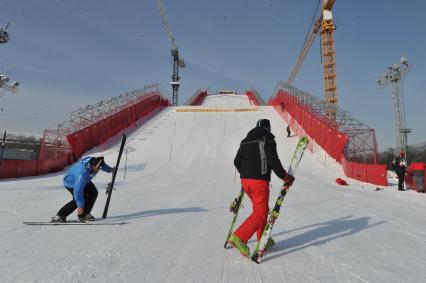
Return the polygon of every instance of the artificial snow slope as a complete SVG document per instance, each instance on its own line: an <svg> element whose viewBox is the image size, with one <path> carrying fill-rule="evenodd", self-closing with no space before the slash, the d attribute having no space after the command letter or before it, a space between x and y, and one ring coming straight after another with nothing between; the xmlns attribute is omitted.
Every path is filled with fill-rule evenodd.
<svg viewBox="0 0 426 283"><path fill-rule="evenodd" d="M333 181L338 177L344 177L340 167L322 153L306 153L298 169L294 185L288 193L273 231L273 237L277 244L266 254L262 263L258 265L243 257L233 249L223 249L232 216L228 211L228 204L240 191L239 179L234 170L233 161L240 141L261 117L270 119L282 162L287 167L297 141L297 137L285 138L285 124L272 107L259 107L257 111L241 112L176 112L176 108L169 108L156 116L128 137L110 206L109 219L127 221L125 226L24 226L21 221L47 221L71 197L62 186L62 173L42 177L0 181L0 282L424 282L426 251L426 216L426 196L411 192L397 192L395 185L376 192L375 187L348 180L350 187L339 186ZM209 96L201 108L253 108L245 96ZM94 216L101 216L106 198L104 188L112 176L102 172L93 180L100 192L93 211ZM118 142L109 147L103 145L89 153L105 155L107 163L114 165L119 146ZM272 181L270 207L275 200L282 182L274 176ZM249 202L245 200L239 223L247 216L251 208ZM250 246L253 250L255 242L251 241Z"/></svg>

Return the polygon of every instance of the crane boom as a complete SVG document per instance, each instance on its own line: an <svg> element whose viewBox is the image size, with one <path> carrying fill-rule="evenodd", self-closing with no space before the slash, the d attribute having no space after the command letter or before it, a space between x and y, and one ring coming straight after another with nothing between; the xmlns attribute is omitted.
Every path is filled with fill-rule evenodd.
<svg viewBox="0 0 426 283"><path fill-rule="evenodd" d="M168 35L170 41L172 45L172 49L177 51L177 47L175 39L173 33L172 33L167 20L164 10L164 8L160 0L156 0L157 7L158 7L163 25Z"/></svg>
<svg viewBox="0 0 426 283"><path fill-rule="evenodd" d="M322 20L322 14L316 21L316 22L313 28L309 34L302 49L296 62L289 77L287 81L288 84L291 84L298 73L302 64L316 37L316 36L320 29Z"/></svg>
<svg viewBox="0 0 426 283"><path fill-rule="evenodd" d="M287 81L288 84L291 84L298 73L303 62L313 43L315 39L321 28L323 17L323 11L326 10L331 10L336 0L324 0L322 10L319 17L316 19L315 23L311 29L306 40L297 60Z"/></svg>
<svg viewBox="0 0 426 283"><path fill-rule="evenodd" d="M323 5L323 10L332 10L332 8L336 0L324 0Z"/></svg>

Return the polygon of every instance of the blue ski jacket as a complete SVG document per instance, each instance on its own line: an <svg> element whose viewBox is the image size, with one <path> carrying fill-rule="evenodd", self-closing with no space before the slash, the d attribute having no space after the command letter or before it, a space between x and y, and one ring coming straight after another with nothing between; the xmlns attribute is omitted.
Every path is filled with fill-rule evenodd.
<svg viewBox="0 0 426 283"><path fill-rule="evenodd" d="M73 189L74 198L76 202L78 207L84 207L85 198L84 197L84 189L87 184L96 176L97 172L92 171L91 167L89 163L91 158L89 155L88 157L84 157L71 166L71 167L66 173L63 179L63 183L66 188ZM109 173L112 172L112 168L110 167L104 162L101 166L101 170Z"/></svg>

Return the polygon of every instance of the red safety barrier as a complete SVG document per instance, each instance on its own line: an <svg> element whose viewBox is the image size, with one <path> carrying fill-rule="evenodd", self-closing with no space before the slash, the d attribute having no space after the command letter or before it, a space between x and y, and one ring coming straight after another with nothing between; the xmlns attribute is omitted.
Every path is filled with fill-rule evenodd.
<svg viewBox="0 0 426 283"><path fill-rule="evenodd" d="M153 93L153 95L144 97L138 102L123 109L119 112L86 128L66 136L72 148L73 153L66 152L49 159L27 160L2 160L0 164L0 179L9 178L13 178L39 175L61 171L67 166L73 163L89 149L103 143L121 131L136 123L139 119L143 118L158 108L170 105L169 101L165 99L158 93Z"/></svg>
<svg viewBox="0 0 426 283"><path fill-rule="evenodd" d="M252 91L246 91L246 96L248 97L250 104L252 104L259 107L260 103L257 98Z"/></svg>
<svg viewBox="0 0 426 283"><path fill-rule="evenodd" d="M280 89L270 100L268 105L274 106L277 111L289 124L293 132L300 136L307 135L325 150L328 154L342 165L345 175L352 178L362 181L378 185L387 186L386 165L376 164L367 164L348 161L342 153L349 139L346 134L337 130L307 107L299 102L296 98Z"/></svg>
<svg viewBox="0 0 426 283"><path fill-rule="evenodd" d="M387 166L384 164L368 164L348 161L342 154L341 163L342 167L346 176L356 179L360 181L374 184L382 186L388 186L387 177Z"/></svg>
<svg viewBox="0 0 426 283"><path fill-rule="evenodd" d="M270 100L269 105L276 106L283 110L292 116L292 122L290 124L293 131L297 134L302 131L305 133L318 144L332 157L337 161L339 161L345 146L348 140L348 136L344 133L340 132L332 127L325 121L313 114L312 111L301 104L296 99L280 90L279 90L274 99ZM302 127L302 129L297 129L296 123ZM278 111L279 113L284 111Z"/></svg>
<svg viewBox="0 0 426 283"><path fill-rule="evenodd" d="M62 170L68 165L73 163L75 161L71 155L65 155L59 157L55 159L47 160L3 160L0 164L0 179L9 178L15 178L33 176L41 175L53 172L57 172Z"/></svg>
<svg viewBox="0 0 426 283"><path fill-rule="evenodd" d="M412 163L408 166L407 171L407 175L405 178L405 182L407 186L408 189L418 190L418 188L414 181L412 174L414 170L422 170L424 171L423 178L424 184L424 188L426 188L426 163Z"/></svg>
<svg viewBox="0 0 426 283"><path fill-rule="evenodd" d="M16 177L21 177L32 176L36 175L37 170L36 169L36 160L21 160L17 162L17 168Z"/></svg>
<svg viewBox="0 0 426 283"><path fill-rule="evenodd" d="M0 179L7 178L14 178L16 177L17 167L17 160L2 160L0 164Z"/></svg>
<svg viewBox="0 0 426 283"><path fill-rule="evenodd" d="M92 148L101 144L121 131L133 125L138 120L146 116L160 107L169 106L169 102L163 98L162 98L160 94L155 94L145 98L133 105L127 107L109 117L91 125L77 132L67 135L67 140L71 147L75 157L80 157L87 151Z"/></svg>
<svg viewBox="0 0 426 283"><path fill-rule="evenodd" d="M185 105L193 106L197 106L202 104L208 94L207 95L207 91L201 91L193 97L187 102L186 101Z"/></svg>

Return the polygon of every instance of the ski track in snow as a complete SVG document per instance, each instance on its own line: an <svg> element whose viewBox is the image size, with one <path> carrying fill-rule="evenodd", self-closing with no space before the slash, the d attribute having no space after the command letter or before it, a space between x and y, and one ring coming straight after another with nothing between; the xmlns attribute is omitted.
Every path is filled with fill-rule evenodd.
<svg viewBox="0 0 426 283"><path fill-rule="evenodd" d="M122 226L24 226L21 221L47 221L71 197L62 186L63 172L39 177L0 181L0 282L285 282L423 282L426 248L423 242L426 236L425 225L426 197L412 192L398 192L393 184L381 191L375 191L375 186L346 178L339 165L314 144L314 154L307 151L300 164L294 185L286 197L272 234L277 244L265 254L263 262L259 265L242 256L233 248L224 249L223 245L232 217L228 210L229 203L240 191L239 177L235 175L233 160L241 140L260 118L270 118L281 162L287 167L297 141L296 137L286 138L286 124L272 107L260 107L258 112L194 113L175 112L176 107L171 107L159 112L129 136L124 150L108 215L111 220L122 220L130 223ZM212 96L207 97L202 107L252 107L245 96ZM100 193L92 214L101 216L106 199L105 188L112 176L102 172L93 180ZM105 156L107 163L114 166L119 144L118 137L86 153ZM270 207L275 203L282 182L274 175L271 182ZM250 214L251 206L247 197L238 220L238 225ZM350 184L346 187L338 186L334 180L339 177L346 179ZM248 244L253 251L256 242L253 237Z"/></svg>

